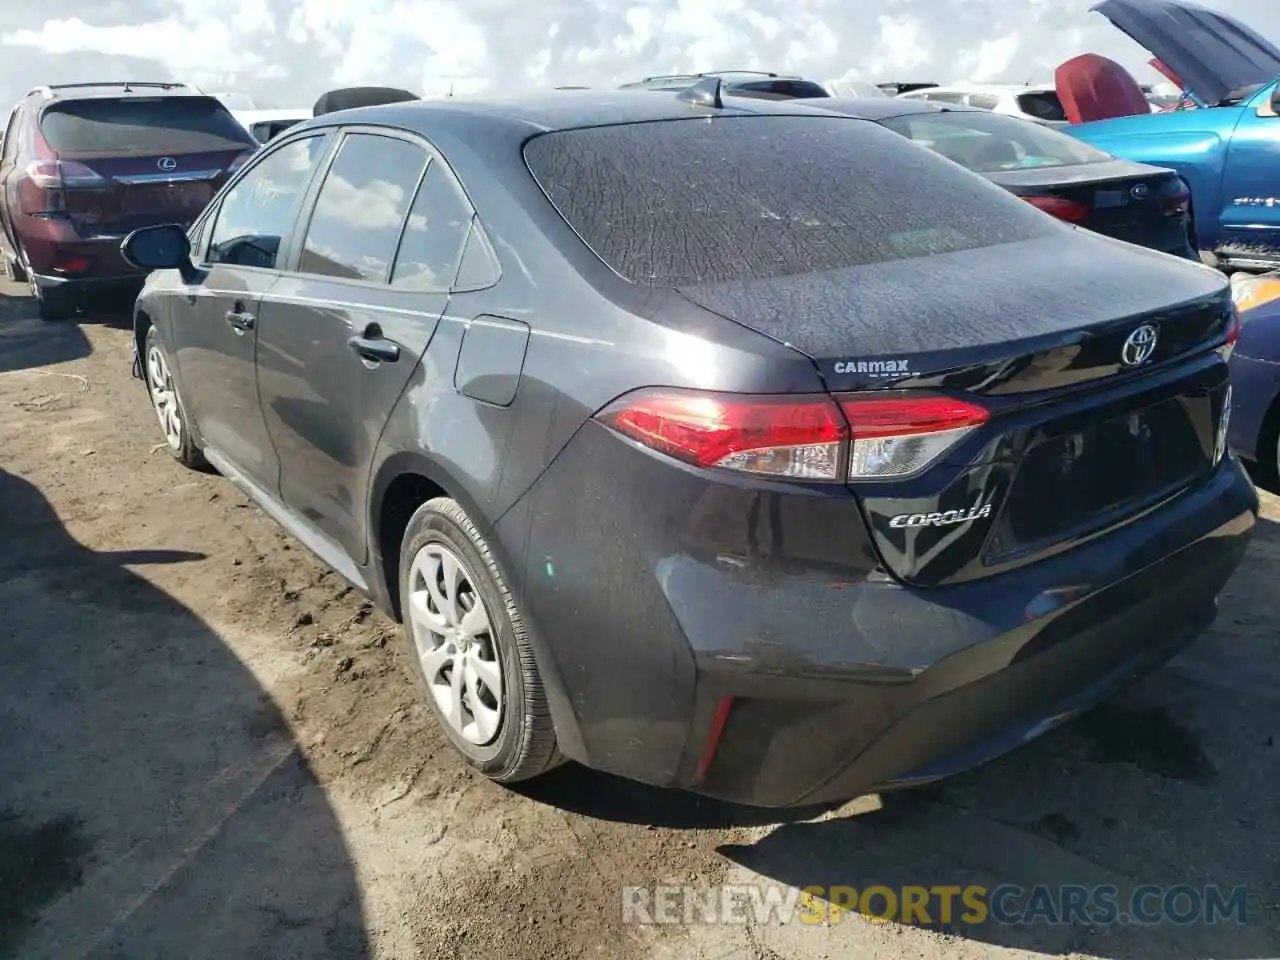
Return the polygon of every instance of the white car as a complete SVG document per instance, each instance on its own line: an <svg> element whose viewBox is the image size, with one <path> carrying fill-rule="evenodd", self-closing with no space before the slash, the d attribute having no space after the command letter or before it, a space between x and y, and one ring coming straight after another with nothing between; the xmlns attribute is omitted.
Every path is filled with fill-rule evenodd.
<svg viewBox="0 0 1280 960"><path fill-rule="evenodd" d="M1029 120L1044 125L1054 127L1066 125L1067 120L1064 108L1053 85L971 84L960 83L926 88L900 94L897 98L963 105Z"/></svg>

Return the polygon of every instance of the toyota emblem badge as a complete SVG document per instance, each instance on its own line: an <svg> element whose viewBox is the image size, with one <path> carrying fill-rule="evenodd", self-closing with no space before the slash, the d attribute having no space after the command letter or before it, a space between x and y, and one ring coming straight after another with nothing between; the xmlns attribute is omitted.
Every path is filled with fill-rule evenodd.
<svg viewBox="0 0 1280 960"><path fill-rule="evenodd" d="M170 157L163 157L157 160L157 167L164 172L175 170L178 164L174 158Z"/></svg>
<svg viewBox="0 0 1280 960"><path fill-rule="evenodd" d="M1121 352L1121 361L1123 365L1130 367L1141 365L1151 358L1156 348L1158 337L1158 332L1155 326L1149 323L1141 325L1132 331L1124 342Z"/></svg>
<svg viewBox="0 0 1280 960"><path fill-rule="evenodd" d="M1139 183L1131 188L1131 196L1137 200L1143 200L1147 198L1149 190L1148 186L1144 183Z"/></svg>

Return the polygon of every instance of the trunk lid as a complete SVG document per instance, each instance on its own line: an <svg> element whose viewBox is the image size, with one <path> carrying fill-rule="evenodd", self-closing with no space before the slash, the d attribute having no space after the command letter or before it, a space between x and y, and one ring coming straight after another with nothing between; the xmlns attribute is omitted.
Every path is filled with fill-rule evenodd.
<svg viewBox="0 0 1280 960"><path fill-rule="evenodd" d="M168 222L191 223L230 176L236 162L257 147L249 135L217 100L207 97L97 97L52 102L41 115L41 134L60 169L62 209L84 236L121 236L139 227Z"/></svg>
<svg viewBox="0 0 1280 960"><path fill-rule="evenodd" d="M1280 75L1280 49L1247 26L1229 15L1177 0L1103 0L1090 9L1104 16L1163 63L1187 89L1207 105L1218 105L1236 91L1258 84L1268 83Z"/></svg>
<svg viewBox="0 0 1280 960"><path fill-rule="evenodd" d="M1078 206L1084 212L1074 222L1093 231L1128 242L1169 252L1185 250L1188 246L1185 188L1179 176L1173 171L1117 159L1111 161L1056 168L1003 171L984 175L1019 196L1053 197ZM1175 206L1173 201L1181 196L1182 200Z"/></svg>
<svg viewBox="0 0 1280 960"><path fill-rule="evenodd" d="M1199 266L1064 227L1067 236L841 271L839 276L783 278L740 285L683 289L683 294L703 306L791 345L813 358L833 394L905 389L937 391L982 402L992 417L921 474L904 480L851 483L884 565L895 578L921 586L970 581L1038 560L1140 515L1209 472L1215 466L1228 380L1222 347L1232 318L1229 287L1220 274ZM1147 357L1136 331L1150 324L1156 340Z"/></svg>

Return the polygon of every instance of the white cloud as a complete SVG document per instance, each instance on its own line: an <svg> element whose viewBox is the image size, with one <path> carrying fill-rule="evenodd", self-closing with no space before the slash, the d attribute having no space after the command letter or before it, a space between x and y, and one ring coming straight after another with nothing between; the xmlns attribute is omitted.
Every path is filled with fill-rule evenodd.
<svg viewBox="0 0 1280 960"><path fill-rule="evenodd" d="M309 106L323 90L351 83L380 82L434 95L562 84L610 85L654 73L731 67L786 70L819 79L1048 80L1058 62L1087 50L1114 57L1146 80L1158 79L1145 65L1149 55L1088 9L1093 0L894 0L887 4L851 4L844 0L581 0L161 0L63 0L52 18L36 5L5 4L0 16L0 102L11 103L35 84L130 74L145 80L159 75L250 92L261 106ZM1267 34L1280 40L1280 5L1273 0L1208 0Z"/></svg>

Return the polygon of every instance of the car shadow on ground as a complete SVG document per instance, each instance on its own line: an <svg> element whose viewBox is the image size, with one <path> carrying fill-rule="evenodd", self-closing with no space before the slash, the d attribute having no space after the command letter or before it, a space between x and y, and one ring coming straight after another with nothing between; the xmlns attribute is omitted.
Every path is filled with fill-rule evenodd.
<svg viewBox="0 0 1280 960"><path fill-rule="evenodd" d="M1120 960L1211 956L1220 960L1275 956L1280 939L1280 809L1275 800L1280 774L1280 598L1280 525L1262 518L1244 563L1224 593L1217 624L1175 660L1071 724L977 770L931 787L884 796L883 809L863 816L781 826L756 844L720 848L752 883L825 888L810 918L826 919L830 925L786 924L765 944L786 956L825 935L839 944L842 930L867 921L838 911L833 925L829 899L902 918L903 887L984 888L988 897L1004 885L1009 897L990 909L984 922L956 897L951 917L943 917L938 895L911 923L982 943L1055 955L1077 952ZM1088 912L1067 908L1074 887L1101 897ZM896 912L886 907L885 887L899 899ZM860 899L870 887L882 888L866 905ZM1207 922L1216 896L1218 923ZM1105 905L1114 896L1115 920Z"/></svg>
<svg viewBox="0 0 1280 960"><path fill-rule="evenodd" d="M72 322L45 322L38 317L34 302L30 297L6 295L6 291L22 289L6 283L0 278L0 354L0 373L37 368L84 358L92 354L92 346L79 324Z"/></svg>
<svg viewBox="0 0 1280 960"><path fill-rule="evenodd" d="M95 552L73 539L42 492L27 480L0 469L0 853L0 957L329 957L360 958L370 955L357 877L337 820L275 703L242 663L199 618L129 567L196 561L203 555L172 551Z"/></svg>

